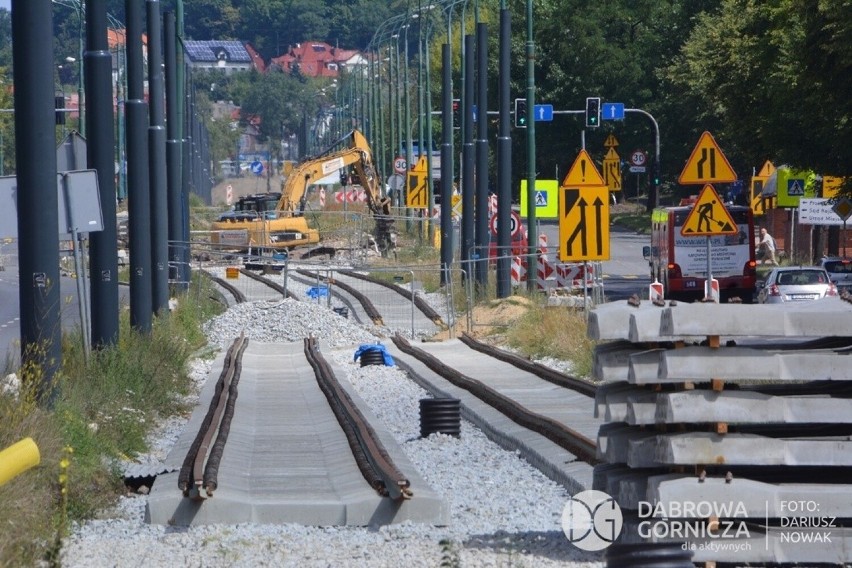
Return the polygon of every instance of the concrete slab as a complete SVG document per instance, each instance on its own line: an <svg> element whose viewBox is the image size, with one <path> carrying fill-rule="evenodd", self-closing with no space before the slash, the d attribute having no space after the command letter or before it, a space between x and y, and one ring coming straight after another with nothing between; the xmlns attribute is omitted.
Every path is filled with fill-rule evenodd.
<svg viewBox="0 0 852 568"><path fill-rule="evenodd" d="M703 537L699 536L658 538L652 539L653 542L675 542L682 545L686 539L689 550L693 552L692 563L717 562L736 566L751 565L765 566L777 564L807 566L840 566L852 560L852 529L839 527L825 528L806 528L794 527L766 529L761 518L745 522L746 532L738 538L721 538L717 535ZM648 534L647 518L640 518L626 512L619 542L627 543L650 542L639 535ZM658 531L666 531L664 521ZM740 526L738 521L733 530L737 530ZM643 529L640 523L646 523Z"/></svg>
<svg viewBox="0 0 852 568"><path fill-rule="evenodd" d="M679 474L647 475L646 482L646 501L665 503L702 502L724 504L732 501L742 504L749 518L772 518L793 517L802 518L845 517L852 508L852 486L845 484L793 483L769 483L735 477L728 482L724 478L708 477L701 481L696 477ZM801 506L811 501L813 506Z"/></svg>
<svg viewBox="0 0 852 568"><path fill-rule="evenodd" d="M655 315L664 309L648 301L641 301L638 306L629 305L626 300L601 304L589 313L587 328L587 334L590 339L597 340L629 340L630 322L630 316L635 313L649 311Z"/></svg>
<svg viewBox="0 0 852 568"><path fill-rule="evenodd" d="M316 382L313 371L303 356L303 342L268 344L251 341L245 353L235 415L220 466L218 487L213 497L200 501L185 499L177 486L177 472L158 477L148 498L147 522L182 526L215 523L255 522L276 524L293 523L308 525L381 525L407 521L441 524L449 523L449 506L423 480L398 446L361 399L350 390L355 402L378 431L383 443L398 466L409 478L414 495L413 499L397 502L379 496L366 482L357 467L344 435ZM202 392L199 403L184 432L167 458L166 464L181 464L209 405L223 361L221 354Z"/></svg>
<svg viewBox="0 0 852 568"><path fill-rule="evenodd" d="M637 387L631 385L625 382L614 382L601 384L596 391L595 398L595 416L603 418L605 423L622 422L626 420L626 394L622 397L620 393L625 393L637 390Z"/></svg>
<svg viewBox="0 0 852 568"><path fill-rule="evenodd" d="M740 336L817 337L839 337L852 335L852 304L837 298L827 298L817 301L788 304L766 304L760 305L699 303L681 304L663 309L660 331L662 336L697 335Z"/></svg>
<svg viewBox="0 0 852 568"><path fill-rule="evenodd" d="M852 400L845 398L834 398L827 395L792 396L773 396L757 392L731 390L718 392L710 390L695 390L673 393L662 393L658 395L655 420L659 423L705 423L722 422L734 424L846 424L852 414Z"/></svg>
<svg viewBox="0 0 852 568"><path fill-rule="evenodd" d="M661 349L636 353L629 356L628 380L635 384L693 382L707 382L713 379L736 381L789 381L818 380L839 381L852 380L851 350L847 348L836 350L812 350L806 351L759 349L747 347L729 347L713 348L702 346L689 346L677 349Z"/></svg>
<svg viewBox="0 0 852 568"><path fill-rule="evenodd" d="M634 353L648 349L625 340L618 340L610 343L595 345L593 353L593 376L597 379L604 381L627 381L629 369L629 356Z"/></svg>
<svg viewBox="0 0 852 568"><path fill-rule="evenodd" d="M695 432L647 437L637 435L629 430L610 434L609 443L615 447L629 446L627 464L632 467L654 467L664 465L720 464L766 466L774 465L795 466L852 466L852 442L847 437L773 438L754 434L732 433L721 435L705 432Z"/></svg>
<svg viewBox="0 0 852 568"><path fill-rule="evenodd" d="M653 384L659 382L660 363L660 359L667 350L665 349L652 349L645 351L637 352L629 356L628 381L633 384Z"/></svg>
<svg viewBox="0 0 852 568"><path fill-rule="evenodd" d="M647 438L653 438L656 433L652 431L647 431L621 424L606 424L601 427L598 437L598 457L609 464L619 464L628 463L631 446L634 442L638 443ZM631 465L631 467L651 467L657 464L650 460L646 465Z"/></svg>
<svg viewBox="0 0 852 568"><path fill-rule="evenodd" d="M650 418L650 422L637 422L654 424L655 404L657 393L633 386L627 383L614 383L609 388L603 389L599 388L596 394L596 416L603 416L607 423L619 422L636 423L635 413L640 413L640 420Z"/></svg>

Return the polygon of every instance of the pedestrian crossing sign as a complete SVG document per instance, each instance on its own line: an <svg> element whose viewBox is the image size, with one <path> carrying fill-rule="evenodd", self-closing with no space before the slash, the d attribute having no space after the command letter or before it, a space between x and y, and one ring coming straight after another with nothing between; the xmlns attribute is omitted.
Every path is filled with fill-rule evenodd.
<svg viewBox="0 0 852 568"><path fill-rule="evenodd" d="M536 207L547 207L547 192L538 190L540 191L536 191L535 201Z"/></svg>
<svg viewBox="0 0 852 568"><path fill-rule="evenodd" d="M708 184L703 187L696 202L687 217L681 229L681 235L686 236L710 236L732 234L738 234L738 227L712 185Z"/></svg>

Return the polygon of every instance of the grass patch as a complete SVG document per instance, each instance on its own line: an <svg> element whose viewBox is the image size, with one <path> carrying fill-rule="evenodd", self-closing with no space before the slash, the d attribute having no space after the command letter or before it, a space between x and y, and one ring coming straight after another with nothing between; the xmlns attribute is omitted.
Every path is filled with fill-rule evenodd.
<svg viewBox="0 0 852 568"><path fill-rule="evenodd" d="M529 302L527 310L506 329L506 338L507 344L530 358L541 358L548 357L571 361L574 375L581 377L591 376L592 367L592 355L594 342L587 337L587 328L584 313L567 307L545 306L540 302Z"/></svg>
<svg viewBox="0 0 852 568"><path fill-rule="evenodd" d="M612 207L610 213L610 220L612 224L630 230L640 233L646 234L650 233L651 223L651 215L646 211L645 206L639 204L621 203Z"/></svg>
<svg viewBox="0 0 852 568"><path fill-rule="evenodd" d="M116 500L123 491L122 481L116 469L116 460L147 451L146 436L160 418L189 410L182 400L192 387L185 368L193 353L205 343L200 324L217 312L217 305L207 300L212 291L204 280L198 280L188 293L181 296L177 309L167 317L155 319L150 335L142 335L130 329L128 313L122 313L118 345L94 352L86 359L82 354L79 332L63 335L63 368L58 377L59 395L52 409L44 409L35 403L34 385L24 385L17 397L0 395L0 450L30 436L37 443L41 456L40 465L20 475L0 488L0 567L35 565L43 561L58 566L59 544L69 529L69 522L89 518Z"/></svg>

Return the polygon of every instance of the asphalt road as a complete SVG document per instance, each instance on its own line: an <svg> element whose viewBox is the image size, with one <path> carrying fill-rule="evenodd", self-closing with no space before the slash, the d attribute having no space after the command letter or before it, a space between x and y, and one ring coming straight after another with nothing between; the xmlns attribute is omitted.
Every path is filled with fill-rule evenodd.
<svg viewBox="0 0 852 568"><path fill-rule="evenodd" d="M642 257L642 247L650 244L650 236L636 233L617 226L610 226L610 259L602 262L605 296L608 301L626 299L633 294L646 295L650 281L650 272L647 261ZM539 226L539 234L546 235L549 250L559 245L559 227L557 222L541 222Z"/></svg>

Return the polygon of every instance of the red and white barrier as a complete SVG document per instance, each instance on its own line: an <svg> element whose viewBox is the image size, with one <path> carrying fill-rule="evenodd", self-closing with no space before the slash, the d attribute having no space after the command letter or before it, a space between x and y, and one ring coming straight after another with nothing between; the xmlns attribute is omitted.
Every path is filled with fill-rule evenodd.
<svg viewBox="0 0 852 568"><path fill-rule="evenodd" d="M365 190L361 189L356 190L351 188L350 190L337 192L335 194L335 199L337 203L343 203L345 199L345 201L349 203L362 202L366 201L366 195Z"/></svg>
<svg viewBox="0 0 852 568"><path fill-rule="evenodd" d="M511 284L514 286L519 286L521 282L526 281L526 272L525 265L521 257L515 256L512 258L511 271L510 269Z"/></svg>
<svg viewBox="0 0 852 568"><path fill-rule="evenodd" d="M664 288L663 284L655 280L649 287L649 299L652 301L662 301L664 298Z"/></svg>
<svg viewBox="0 0 852 568"><path fill-rule="evenodd" d="M548 286L548 280L555 272L555 267L547 257L548 251L547 239L546 235L542 234L539 237L539 245L537 259L537 288L540 290L546 290L553 285ZM552 280L550 284L555 284Z"/></svg>
<svg viewBox="0 0 852 568"><path fill-rule="evenodd" d="M581 289L584 287L590 287L594 286L594 267L592 264L574 263L562 263L556 265L557 283L558 287L570 289Z"/></svg>

